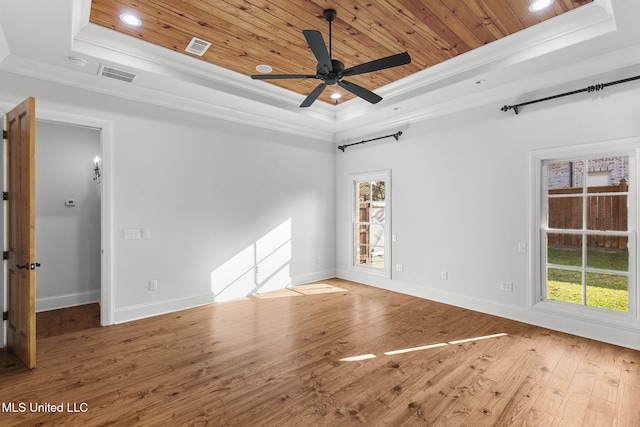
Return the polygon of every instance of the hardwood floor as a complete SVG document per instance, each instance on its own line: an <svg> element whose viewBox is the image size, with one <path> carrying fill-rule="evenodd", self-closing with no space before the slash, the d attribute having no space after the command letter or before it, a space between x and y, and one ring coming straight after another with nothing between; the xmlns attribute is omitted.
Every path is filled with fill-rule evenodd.
<svg viewBox="0 0 640 427"><path fill-rule="evenodd" d="M47 338L49 337L92 328L96 328L100 326L100 306L97 302L73 307L46 311L36 313L36 333L37 339Z"/></svg>
<svg viewBox="0 0 640 427"><path fill-rule="evenodd" d="M0 353L0 384L0 425L94 425L325 426L423 426L440 425L509 426L514 425L563 426L640 426L640 352L336 279L313 285L198 308L114 326L64 334L38 340L38 367L31 372ZM63 412L30 412L30 405L63 405ZM26 413L8 412L12 403L17 411L23 403Z"/></svg>

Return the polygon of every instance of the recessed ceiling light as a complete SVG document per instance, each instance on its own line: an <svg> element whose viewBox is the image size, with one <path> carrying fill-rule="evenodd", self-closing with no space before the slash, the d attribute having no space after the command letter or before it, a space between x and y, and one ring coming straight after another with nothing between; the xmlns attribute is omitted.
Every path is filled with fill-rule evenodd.
<svg viewBox="0 0 640 427"><path fill-rule="evenodd" d="M555 0L536 0L530 4L528 9L533 12L537 12L549 7L553 2Z"/></svg>
<svg viewBox="0 0 640 427"><path fill-rule="evenodd" d="M331 94L330 97L331 98L336 100L341 98L342 96L342 94L338 92L335 92Z"/></svg>
<svg viewBox="0 0 640 427"><path fill-rule="evenodd" d="M124 13L120 15L120 20L126 24L132 26L141 26L142 22L138 17L132 14L128 13Z"/></svg>
<svg viewBox="0 0 640 427"><path fill-rule="evenodd" d="M256 70L261 73L268 73L272 72L272 67L269 66L264 64L261 64L256 66Z"/></svg>

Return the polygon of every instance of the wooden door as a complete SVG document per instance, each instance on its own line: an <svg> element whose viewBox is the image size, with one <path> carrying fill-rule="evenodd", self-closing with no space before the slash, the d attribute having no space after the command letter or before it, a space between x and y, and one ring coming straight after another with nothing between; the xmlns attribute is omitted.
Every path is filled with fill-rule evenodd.
<svg viewBox="0 0 640 427"><path fill-rule="evenodd" d="M8 224L7 229L8 251L8 348L30 368L36 368L35 279L35 269L37 265L35 259L35 98L28 98L7 114L7 154Z"/></svg>

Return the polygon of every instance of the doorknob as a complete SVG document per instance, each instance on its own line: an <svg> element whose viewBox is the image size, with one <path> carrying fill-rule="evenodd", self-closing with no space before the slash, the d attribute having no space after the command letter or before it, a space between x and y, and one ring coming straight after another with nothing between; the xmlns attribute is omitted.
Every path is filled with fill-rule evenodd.
<svg viewBox="0 0 640 427"><path fill-rule="evenodd" d="M40 267L42 265L39 263L33 263L29 264L21 265L16 265L16 268L19 269L35 270L36 267Z"/></svg>

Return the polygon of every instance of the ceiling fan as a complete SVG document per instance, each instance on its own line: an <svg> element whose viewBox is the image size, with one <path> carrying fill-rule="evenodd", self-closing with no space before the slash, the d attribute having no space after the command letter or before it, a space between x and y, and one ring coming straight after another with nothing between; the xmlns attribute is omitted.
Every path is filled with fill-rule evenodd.
<svg viewBox="0 0 640 427"><path fill-rule="evenodd" d="M347 81L342 78L381 70L411 63L411 56L406 52L393 55L361 64L356 66L345 69L342 62L331 58L331 45L332 41L331 30L331 24L338 13L333 9L327 9L322 12L324 17L329 23L329 50L328 52L321 32L314 30L303 30L303 34L311 50L318 62L315 75L289 74L276 74L272 75L264 74L251 76L252 79L260 80L281 79L317 79L322 81L303 101L300 107L309 107L319 96L327 86L336 84L357 96L373 104L377 103L383 99L376 94L356 84Z"/></svg>

